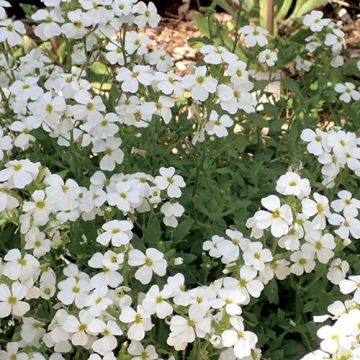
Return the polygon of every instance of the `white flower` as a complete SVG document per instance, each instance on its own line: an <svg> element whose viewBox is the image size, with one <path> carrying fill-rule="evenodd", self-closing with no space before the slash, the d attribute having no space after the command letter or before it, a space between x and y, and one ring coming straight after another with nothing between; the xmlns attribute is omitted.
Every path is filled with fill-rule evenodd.
<svg viewBox="0 0 360 360"><path fill-rule="evenodd" d="M268 31L258 26L255 26L247 25L245 26L240 28L240 31L244 34L245 38L245 42L249 47L253 47L257 45L257 44L261 47L262 47L268 44L268 41L266 36L268 33Z"/></svg>
<svg viewBox="0 0 360 360"><path fill-rule="evenodd" d="M157 186L160 190L167 190L168 197L177 198L181 197L181 192L180 188L185 187L185 183L182 177L178 175L175 175L175 167L164 168L166 167L162 167L158 170L161 176L155 176L155 182Z"/></svg>
<svg viewBox="0 0 360 360"><path fill-rule="evenodd" d="M310 183L308 179L303 179L297 174L293 172L288 172L283 175L277 180L276 187L276 191L283 195L293 195L300 199L309 196L311 191Z"/></svg>
<svg viewBox="0 0 360 360"><path fill-rule="evenodd" d="M13 146L12 143L12 138L8 135L4 136L4 133L2 128L0 126L0 161L3 160L4 156L4 151L6 151L11 150Z"/></svg>
<svg viewBox="0 0 360 360"><path fill-rule="evenodd" d="M360 221L357 219L353 217L344 217L338 214L331 214L328 220L330 224L335 225L340 227L333 231L342 239L345 240L349 239L350 233L352 237L356 239L360 239Z"/></svg>
<svg viewBox="0 0 360 360"><path fill-rule="evenodd" d="M218 306L220 307L224 307L226 313L230 315L231 316L235 315L239 315L243 312L240 305L245 303L247 298L246 297L243 293L238 290L228 289L221 289L218 293L219 301L220 299Z"/></svg>
<svg viewBox="0 0 360 360"><path fill-rule="evenodd" d="M116 185L114 189L109 192L108 197L108 201L109 205L113 206L117 206L119 209L125 213L130 211L131 208L139 205L140 199L140 195L138 191L133 188L133 183L130 181L123 182L119 181Z"/></svg>
<svg viewBox="0 0 360 360"><path fill-rule="evenodd" d="M33 256L29 254L22 255L19 249L12 249L3 257L6 262L2 270L2 274L13 280L18 280L23 281L27 280L33 276L33 275L38 269L40 265L39 261Z"/></svg>
<svg viewBox="0 0 360 360"><path fill-rule="evenodd" d="M303 59L298 55L297 55L295 59L296 63L296 69L300 71L300 70L304 70L305 72L309 72L312 65L312 63L307 60Z"/></svg>
<svg viewBox="0 0 360 360"><path fill-rule="evenodd" d="M225 75L231 77L231 80L230 78L232 84L235 84L240 81L248 81L248 76L249 76L246 63L240 60L237 60L237 61L230 63L228 67L225 71Z"/></svg>
<svg viewBox="0 0 360 360"><path fill-rule="evenodd" d="M241 267L239 279L228 277L224 278L224 288L240 290L240 292L247 298L244 300L244 304L248 304L250 301L250 296L257 298L259 297L264 287L263 283L260 280L256 279L257 271L253 268L245 265Z"/></svg>
<svg viewBox="0 0 360 360"><path fill-rule="evenodd" d="M92 349L98 353L104 355L114 349L118 346L118 342L115 336L119 336L123 334L122 330L120 328L115 321L111 320L107 321L107 323L100 319L94 319L89 323L88 327L91 332L95 334L101 334L102 336L101 338L96 340L92 345Z"/></svg>
<svg viewBox="0 0 360 360"><path fill-rule="evenodd" d="M314 229L324 229L326 225L326 217L329 217L330 215L328 198L318 193L314 193L313 195L314 201L308 198L302 199L302 211L305 216L310 217L316 215L313 219L311 223Z"/></svg>
<svg viewBox="0 0 360 360"><path fill-rule="evenodd" d="M19 206L19 202L15 197L10 194L10 188L5 184L0 184L0 212L4 211L5 209L10 210L11 210Z"/></svg>
<svg viewBox="0 0 360 360"><path fill-rule="evenodd" d="M86 300L86 302L85 306L89 307L90 312L95 315L99 315L104 311L114 302L108 296L109 290L105 285L107 284L101 284L100 286L95 288L89 295Z"/></svg>
<svg viewBox="0 0 360 360"><path fill-rule="evenodd" d="M245 262L245 265L250 266L251 266L256 270L261 271L265 269L265 263L268 262L272 261L273 258L270 250L268 249L263 249L263 246L261 242L250 242L246 250L244 251L243 258Z"/></svg>
<svg viewBox="0 0 360 360"><path fill-rule="evenodd" d="M89 281L84 279L76 280L73 276L64 280L63 280L58 283L58 287L60 290L57 295L57 297L63 304L68 305L75 303L76 307L80 309L84 307L87 300L88 293L91 287Z"/></svg>
<svg viewBox="0 0 360 360"><path fill-rule="evenodd" d="M170 55L164 50L160 49L161 50L156 50L148 54L147 58L150 65L152 65L156 66L156 70L163 72L167 72L168 71L172 68L174 64L172 59Z"/></svg>
<svg viewBox="0 0 360 360"><path fill-rule="evenodd" d="M22 300L25 296L28 290L26 286L22 285L17 281L12 284L10 289L7 284L0 284L0 318L4 318L12 314L16 316L22 317L26 312L30 310L30 305Z"/></svg>
<svg viewBox="0 0 360 360"><path fill-rule="evenodd" d="M120 68L115 80L122 82L121 89L126 92L137 93L139 88L139 83L146 86L150 85L153 80L154 79L149 66L143 65L135 65L131 71L125 67Z"/></svg>
<svg viewBox="0 0 360 360"><path fill-rule="evenodd" d="M0 20L6 18L7 15L5 10L4 7L11 7L11 5L8 1L2 0L0 0Z"/></svg>
<svg viewBox="0 0 360 360"><path fill-rule="evenodd" d="M327 134L319 129L317 129L314 131L310 129L304 129L301 134L301 139L306 142L308 142L307 148L308 152L317 156L321 155L324 151L328 151L329 147L327 143Z"/></svg>
<svg viewBox="0 0 360 360"><path fill-rule="evenodd" d="M23 206L23 211L32 215L34 222L34 224L39 225L45 225L49 220L49 215L52 210L52 203L51 199L47 198L45 192L42 190L35 190L31 196L33 201L26 201Z"/></svg>
<svg viewBox="0 0 360 360"><path fill-rule="evenodd" d="M34 102L29 103L28 107L31 112L42 124L43 128L47 131L52 131L55 127L59 125L61 116L63 115L66 109L66 105L64 97L59 96L53 96L51 92L46 92Z"/></svg>
<svg viewBox="0 0 360 360"><path fill-rule="evenodd" d="M44 323L41 322L37 320L32 317L23 317L22 321L23 321L20 334L23 341L22 346L24 346L24 343L38 347L39 345L39 341L45 333L46 332L44 328Z"/></svg>
<svg viewBox="0 0 360 360"><path fill-rule="evenodd" d="M22 121L14 121L9 127L9 129L15 132L19 132L14 140L14 146L18 147L24 150L28 149L31 143L36 141L36 138L32 135L30 134L31 130L38 128L41 124L37 121L35 117L29 117Z"/></svg>
<svg viewBox="0 0 360 360"><path fill-rule="evenodd" d="M325 325L317 331L317 336L321 339L323 339L320 344L321 349L331 354L335 353L342 348L346 348L350 347L351 341L346 335L343 328L338 325L340 324L336 324L333 326Z"/></svg>
<svg viewBox="0 0 360 360"><path fill-rule="evenodd" d="M254 217L256 222L256 226L261 229L266 229L271 226L271 231L272 235L276 237L280 237L288 233L289 227L293 220L293 216L292 211L289 205L281 205L280 200L277 196L273 195L269 195L261 200L261 204L269 211L260 210L255 213Z"/></svg>
<svg viewBox="0 0 360 360"><path fill-rule="evenodd" d="M260 239L264 234L264 230L257 227L255 218L254 216L249 218L248 218L245 225L246 225L247 228L251 228L251 232L250 237L257 239Z"/></svg>
<svg viewBox="0 0 360 360"><path fill-rule="evenodd" d="M90 311L86 310L81 310L78 315L78 318L73 315L69 315L66 319L63 325L64 330L71 334L71 341L73 345L78 346L83 346L87 344L89 340L89 331L90 333L89 325L94 319L94 315Z"/></svg>
<svg viewBox="0 0 360 360"><path fill-rule="evenodd" d="M0 359L5 360L28 360L29 358L28 354L24 352L19 352L20 343L16 342L8 342L6 345L6 351L4 350L0 350Z"/></svg>
<svg viewBox="0 0 360 360"><path fill-rule="evenodd" d="M232 64L234 62L238 60L238 56L234 54L229 51L225 48L221 46L216 47L212 45L205 45L200 48L200 52L205 55L204 57L204 61L209 64L218 65L224 62L228 64Z"/></svg>
<svg viewBox="0 0 360 360"><path fill-rule="evenodd" d="M163 253L153 248L147 248L146 251L146 255L140 251L136 249L130 250L129 254L129 258L128 262L130 266L142 266L135 272L135 278L143 284L148 284L151 280L153 272L160 276L164 276L166 272L167 263L164 257Z"/></svg>
<svg viewBox="0 0 360 360"><path fill-rule="evenodd" d="M140 28L141 28L145 27L147 23L151 27L155 28L158 24L161 18L160 17L157 12L157 10L154 4L155 3L149 2L147 6L144 2L140 1L133 7L132 12L134 14L138 14L135 16L134 23Z"/></svg>
<svg viewBox="0 0 360 360"><path fill-rule="evenodd" d="M97 116L93 119L89 118L89 122L81 128L88 132L95 139L106 139L110 137L114 137L116 133L117 133L119 129L116 123L119 122L119 116L114 113L108 113L102 118L97 118Z"/></svg>
<svg viewBox="0 0 360 360"><path fill-rule="evenodd" d="M148 102L143 104L142 109L144 113L150 116L154 115L158 115L167 125L171 120L172 118L172 114L171 109L175 104L174 100L173 100L169 97L164 96L160 96L158 100L155 102Z"/></svg>
<svg viewBox="0 0 360 360"><path fill-rule="evenodd" d="M327 279L332 283L336 285L339 285L341 281L345 279L345 277L350 268L349 263L346 261L339 258L337 258L332 261L329 267L329 269L327 275Z"/></svg>
<svg viewBox="0 0 360 360"><path fill-rule="evenodd" d="M219 289L221 281L216 281L209 286L199 286L194 288L190 290L188 290L188 294L190 295L190 304L198 306L207 309L207 310L212 307L215 307L217 300L216 298L218 289Z"/></svg>
<svg viewBox="0 0 360 360"><path fill-rule="evenodd" d="M185 279L183 274L179 273L176 274L176 275L168 277L167 282L164 287L162 291L165 297L173 297L173 300L175 304L179 305L186 306L190 304L190 295L186 290L184 283L185 285Z"/></svg>
<svg viewBox="0 0 360 360"><path fill-rule="evenodd" d="M290 260L295 263L293 264L292 264L290 268L291 272L299 276L303 274L304 272L308 273L312 271L315 267L316 263L315 265L314 257L313 253L309 252L295 251L297 252L292 253L290 257Z"/></svg>
<svg viewBox="0 0 360 360"><path fill-rule="evenodd" d="M14 188L22 189L33 181L34 181L38 174L40 169L40 163L33 163L26 159L24 160L14 160L10 161L6 164L4 169L0 171L0 182L8 181L9 185Z"/></svg>
<svg viewBox="0 0 360 360"><path fill-rule="evenodd" d="M111 171L115 169L115 164L121 164L124 158L124 154L120 147L122 142L120 138L110 137L105 140L99 140L95 142L92 151L96 153L103 152L105 153L100 162L100 170L106 170Z"/></svg>
<svg viewBox="0 0 360 360"><path fill-rule="evenodd" d="M160 210L164 215L165 216L163 220L165 225L173 228L177 227L178 223L178 222L177 218L182 216L185 210L185 208L178 202L172 202L168 201L161 206Z"/></svg>
<svg viewBox="0 0 360 360"><path fill-rule="evenodd" d="M259 63L266 63L269 67L274 66L276 61L277 61L278 57L276 52L269 49L267 49L262 51L261 51L258 56L258 59Z"/></svg>
<svg viewBox="0 0 360 360"><path fill-rule="evenodd" d="M113 41L107 44L105 48L107 51L105 55L106 60L108 60L110 64L114 65L117 64L124 66L125 62L124 58L125 60L123 49L121 43L115 39L111 40Z"/></svg>
<svg viewBox="0 0 360 360"><path fill-rule="evenodd" d="M306 47L307 50L311 53L315 52L318 48L322 46L322 42L316 37L318 36L312 35L310 36L309 36L304 40L307 42Z"/></svg>
<svg viewBox="0 0 360 360"><path fill-rule="evenodd" d="M205 101L209 97L209 93L215 93L217 87L218 81L214 78L210 76L206 76L207 70L206 66L195 67L195 73L191 75L186 75L183 79L182 84L184 88L191 91L191 95L194 100Z"/></svg>
<svg viewBox="0 0 360 360"><path fill-rule="evenodd" d="M343 212L344 217L357 217L358 213L358 209L360 209L360 201L352 197L352 195L349 191L345 190L340 190L337 195L339 199L331 202L331 206L335 212Z"/></svg>
<svg viewBox="0 0 360 360"><path fill-rule="evenodd" d="M35 34L43 40L47 40L52 38L61 34L61 28L57 23L63 23L64 19L61 13L58 9L46 10L48 9L40 9L32 15L32 19L41 23L35 27Z"/></svg>
<svg viewBox="0 0 360 360"><path fill-rule="evenodd" d="M238 259L240 254L240 250L245 251L250 243L249 239L245 238L241 232L235 230L227 229L226 231L226 235L228 236L230 240L227 240L223 254L222 262L225 263L229 263Z"/></svg>
<svg viewBox="0 0 360 360"><path fill-rule="evenodd" d="M125 306L121 309L121 313L119 318L122 323L131 324L127 332L127 337L131 340L141 341L145 336L145 332L150 330L153 326L150 315L146 312L144 310L139 304L136 311L129 306Z"/></svg>
<svg viewBox="0 0 360 360"><path fill-rule="evenodd" d="M131 230L133 227L132 221L124 220L121 221L117 220L113 220L106 223L101 227L106 231L97 237L96 241L105 246L111 241L113 246L119 246L124 245L129 243L133 236Z"/></svg>
<svg viewBox="0 0 360 360"><path fill-rule="evenodd" d="M133 0L115 0L112 5L112 7L116 16L130 15L133 7Z"/></svg>
<svg viewBox="0 0 360 360"><path fill-rule="evenodd" d="M48 238L47 240L45 233L39 231L35 228L27 232L25 236L25 249L34 249L33 251L33 255L37 257L40 257L44 255L49 252L50 252L51 248L51 242Z"/></svg>
<svg viewBox="0 0 360 360"><path fill-rule="evenodd" d="M331 66L335 68L338 68L344 65L344 58L340 55L335 55L332 59L330 63Z"/></svg>
<svg viewBox="0 0 360 360"><path fill-rule="evenodd" d="M340 291L344 294L348 294L354 292L354 298L357 303L360 303L360 275L354 275L348 277L350 278L342 280L339 285L340 287Z"/></svg>
<svg viewBox="0 0 360 360"><path fill-rule="evenodd" d="M252 351L255 347L258 340L256 335L249 331L244 331L244 327L243 318L236 316L230 318L231 329L223 331L222 336L222 342L225 347L234 347L234 351L235 355L239 358L243 358L246 356L250 356Z"/></svg>
<svg viewBox="0 0 360 360"><path fill-rule="evenodd" d="M323 19L323 12L314 10L311 13L306 15L303 20L303 24L309 27L310 27L311 31L316 32L320 32L325 26L329 24L330 20L331 19Z"/></svg>
<svg viewBox="0 0 360 360"><path fill-rule="evenodd" d="M320 263L327 264L330 258L334 256L334 252L332 251L336 246L333 235L329 233L322 235L321 232L313 231L315 232L310 233L310 236L307 235L305 238L307 242L301 246L302 251L307 252L312 254L316 254L317 257Z"/></svg>
<svg viewBox="0 0 360 360"><path fill-rule="evenodd" d="M209 135L215 135L218 137L225 137L229 134L227 128L232 126L235 122L226 114L225 114L219 117L218 113L214 110L213 110L210 115L210 119L209 120L205 125L205 129Z"/></svg>
<svg viewBox="0 0 360 360"><path fill-rule="evenodd" d="M332 33L326 35L325 42L323 43L327 46L331 46L333 55L334 54L338 54L340 51L341 53L342 48L346 48L345 36L344 32L343 32L339 29L334 28L333 30L332 28Z"/></svg>
<svg viewBox="0 0 360 360"><path fill-rule="evenodd" d="M259 274L259 278L265 285L272 279L276 276L276 278L280 280L284 280L290 273L290 269L288 265L290 264L287 260L283 259L279 259L281 260L275 260L270 263L265 264L265 269Z"/></svg>
<svg viewBox="0 0 360 360"><path fill-rule="evenodd" d="M150 44L150 40L148 36L139 33L135 31L128 31L126 35L125 48L126 52L131 55L135 53L140 56L142 55L146 55L148 52L147 44L148 45Z"/></svg>
<svg viewBox="0 0 360 360"><path fill-rule="evenodd" d="M109 286L114 288L118 287L123 280L122 275L118 272L124 260L124 253L116 253L110 250L109 250L104 254L97 252L89 259L88 264L91 268L100 269L104 272L99 272L91 278L91 283L93 287L105 286Z"/></svg>
<svg viewBox="0 0 360 360"><path fill-rule="evenodd" d="M250 92L254 87L253 83L247 80L239 80L231 84L219 84L217 93L220 100L220 105L222 109L232 114L237 114L238 110L242 110L248 113L255 112L255 107L257 103L256 99L254 97Z"/></svg>
<svg viewBox="0 0 360 360"><path fill-rule="evenodd" d="M3 19L5 20L0 20L0 43L6 41L8 42L10 46L14 46L22 44L22 37L26 32L24 24L20 21L14 21L10 19Z"/></svg>
<svg viewBox="0 0 360 360"><path fill-rule="evenodd" d="M285 235L279 239L278 244L279 246L288 250L298 250L300 247L300 240L303 236L304 234L303 227L297 223L295 223L291 228L290 226L289 232Z"/></svg>
<svg viewBox="0 0 360 360"><path fill-rule="evenodd" d="M210 332L211 328L211 320L207 313L207 308L196 305L189 306L189 317L188 319L178 315L173 316L170 323L170 330L171 332L167 340L167 344L174 347L176 351L184 350L187 347L188 343L192 343L195 339L195 336L203 338Z"/></svg>
<svg viewBox="0 0 360 360"><path fill-rule="evenodd" d="M166 301L165 301L168 296L164 291L160 291L158 285L153 285L148 291L145 296L144 300L142 301L142 305L145 311L146 312L152 315L156 313L157 317L161 319L165 319L168 316L172 314L173 310L172 306Z"/></svg>
<svg viewBox="0 0 360 360"><path fill-rule="evenodd" d="M88 33L86 28L90 26L92 22L91 16L85 12L83 12L79 9L75 10L67 13L68 18L71 22L63 24L61 29L63 34L67 37L71 39L81 39Z"/></svg>
<svg viewBox="0 0 360 360"><path fill-rule="evenodd" d="M136 341L132 341L129 346L127 350L130 355L136 356L131 358L131 360L142 360L146 359L147 360L153 360L158 359L158 355L155 349L155 345L149 345L144 348L144 347L140 342Z"/></svg>
<svg viewBox="0 0 360 360"><path fill-rule="evenodd" d="M349 82L344 82L346 83L337 83L335 86L335 91L340 94L341 94L339 98L342 102L349 103L353 98L353 100L358 101L360 98L360 92L355 89L355 85L354 84Z"/></svg>
<svg viewBox="0 0 360 360"><path fill-rule="evenodd" d="M93 124L102 121L109 121L105 119L101 112L105 111L105 106L100 96L93 97L88 91L84 90L79 90L74 95L74 100L78 103L72 106L69 110L69 114L73 116L75 119L82 120L86 119L88 122L80 128L86 130L90 127L89 131Z"/></svg>
<svg viewBox="0 0 360 360"><path fill-rule="evenodd" d="M155 74L155 78L154 80L156 83L156 87L164 93L164 94L169 95L173 93L174 92L176 96L180 96L182 95L184 90L180 83L181 77L176 74L172 72L164 73L160 72Z"/></svg>
<svg viewBox="0 0 360 360"><path fill-rule="evenodd" d="M209 255L212 257L218 258L224 255L224 244L226 244L226 239L222 237L217 235L213 235L211 239L212 240L208 240L203 243L203 250L208 251L209 251Z"/></svg>
<svg viewBox="0 0 360 360"><path fill-rule="evenodd" d="M73 209L77 206L77 200L80 190L78 184L74 180L70 179L64 181L59 175L53 174L54 175L46 176L45 183L47 186L45 190L46 194L53 204L56 209L65 211Z"/></svg>

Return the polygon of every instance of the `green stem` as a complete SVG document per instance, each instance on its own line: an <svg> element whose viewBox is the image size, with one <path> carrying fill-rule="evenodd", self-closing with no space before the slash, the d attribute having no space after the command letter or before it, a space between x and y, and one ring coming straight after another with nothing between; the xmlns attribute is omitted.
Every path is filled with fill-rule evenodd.
<svg viewBox="0 0 360 360"><path fill-rule="evenodd" d="M197 191L199 179L201 168L203 165L205 160L206 152L206 143L205 140L202 144L202 151L201 155L200 160L197 165L196 170L195 179L192 195L193 198L195 196Z"/></svg>
<svg viewBox="0 0 360 360"><path fill-rule="evenodd" d="M235 53L237 47L240 34L239 28L240 26L240 16L242 9L242 1L240 1L239 4L239 9L237 13L236 26L236 30L234 43L233 47L232 52Z"/></svg>

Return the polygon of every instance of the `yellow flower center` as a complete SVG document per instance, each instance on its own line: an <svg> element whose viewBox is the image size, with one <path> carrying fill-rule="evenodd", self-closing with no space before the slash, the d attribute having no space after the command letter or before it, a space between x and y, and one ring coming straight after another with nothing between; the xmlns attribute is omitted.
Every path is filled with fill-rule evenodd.
<svg viewBox="0 0 360 360"><path fill-rule="evenodd" d="M17 302L17 298L14 296L9 296L8 299L8 304L13 305L15 305Z"/></svg>
<svg viewBox="0 0 360 360"><path fill-rule="evenodd" d="M134 322L137 324L139 324L143 323L143 319L141 315L142 314L136 314Z"/></svg>

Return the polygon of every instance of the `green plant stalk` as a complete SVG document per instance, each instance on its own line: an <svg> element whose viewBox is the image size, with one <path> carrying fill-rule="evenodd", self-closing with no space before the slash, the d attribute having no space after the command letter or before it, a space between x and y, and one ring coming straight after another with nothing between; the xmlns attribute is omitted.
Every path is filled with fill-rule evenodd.
<svg viewBox="0 0 360 360"><path fill-rule="evenodd" d="M236 26L236 31L235 36L234 43L233 47L232 52L235 53L239 39L240 33L240 17L242 10L242 0L239 3L239 8L237 13Z"/></svg>

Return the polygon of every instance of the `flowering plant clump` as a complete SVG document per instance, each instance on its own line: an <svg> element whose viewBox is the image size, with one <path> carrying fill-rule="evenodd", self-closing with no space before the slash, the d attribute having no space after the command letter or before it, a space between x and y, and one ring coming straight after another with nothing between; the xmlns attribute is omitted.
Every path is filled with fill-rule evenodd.
<svg viewBox="0 0 360 360"><path fill-rule="evenodd" d="M153 3L131 0L43 0L45 7L32 14L33 27L31 37L22 22L6 17L7 0L0 3L0 359L42 360L83 359L97 360L194 359L246 360L265 359L312 359L355 360L360 356L359 339L360 310L359 213L360 140L357 136L360 94L358 87L359 61L347 59L345 36L340 27L317 10L305 16L299 33L283 39L273 38L257 24L238 24L235 36L220 44L215 31L218 24L208 23L208 36L195 41L202 58L184 74L179 74L170 53L155 47L143 28L157 26L160 18ZM324 313L328 307L329 315L312 318L314 314ZM281 86L278 93L270 88L278 82ZM329 323L319 328L319 320Z"/></svg>

